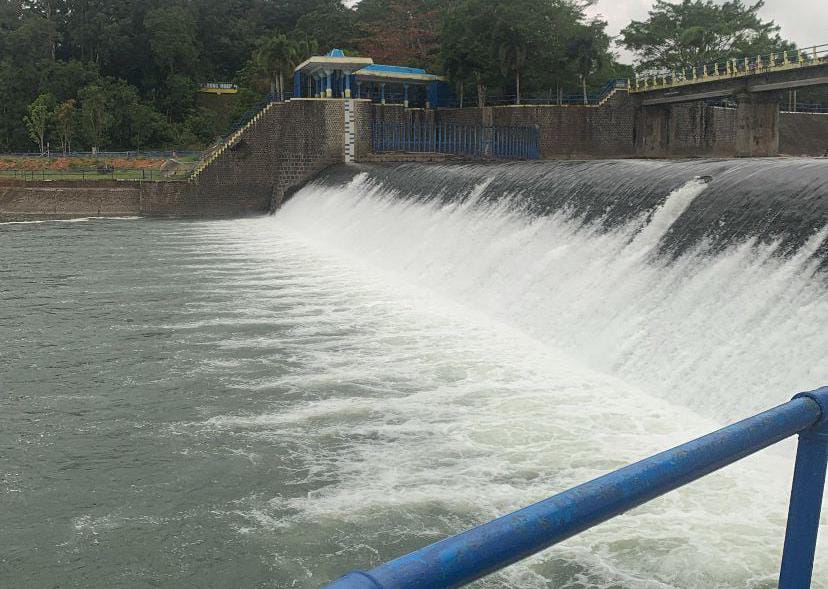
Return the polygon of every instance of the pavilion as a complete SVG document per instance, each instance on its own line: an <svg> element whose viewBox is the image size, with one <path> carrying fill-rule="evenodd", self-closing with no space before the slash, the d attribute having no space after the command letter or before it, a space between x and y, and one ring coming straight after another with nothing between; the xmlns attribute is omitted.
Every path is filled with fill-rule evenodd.
<svg viewBox="0 0 828 589"><path fill-rule="evenodd" d="M344 98L371 99L384 104L388 101L402 102L406 108L411 104L424 104L427 108L445 105L450 95L450 90L444 77L431 74L422 69L397 66L375 64L370 57L347 57L341 49L334 49L325 55L311 57L295 68L293 98Z"/></svg>

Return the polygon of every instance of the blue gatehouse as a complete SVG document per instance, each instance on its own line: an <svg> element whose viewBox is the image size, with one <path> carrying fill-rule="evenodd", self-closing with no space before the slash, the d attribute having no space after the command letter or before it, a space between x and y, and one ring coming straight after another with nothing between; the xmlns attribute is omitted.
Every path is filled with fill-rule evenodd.
<svg viewBox="0 0 828 589"><path fill-rule="evenodd" d="M341 49L333 49L327 55L311 57L295 68L293 98L318 98L367 99L384 104L393 103L413 107L435 108L449 104L452 97L450 86L444 77L428 73L423 69L391 65L375 64L371 58L346 56Z"/></svg>

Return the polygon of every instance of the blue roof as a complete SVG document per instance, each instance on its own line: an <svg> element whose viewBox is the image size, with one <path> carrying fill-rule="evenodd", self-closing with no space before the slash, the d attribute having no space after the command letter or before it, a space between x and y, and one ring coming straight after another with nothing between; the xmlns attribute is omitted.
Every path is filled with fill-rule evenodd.
<svg viewBox="0 0 828 589"><path fill-rule="evenodd" d="M336 48L330 51L326 56L331 57L345 57L345 56L344 52L340 49L336 49Z"/></svg>
<svg viewBox="0 0 828 589"><path fill-rule="evenodd" d="M424 69L399 66L375 64L363 67L362 72L380 71L392 73L411 74L427 74Z"/></svg>

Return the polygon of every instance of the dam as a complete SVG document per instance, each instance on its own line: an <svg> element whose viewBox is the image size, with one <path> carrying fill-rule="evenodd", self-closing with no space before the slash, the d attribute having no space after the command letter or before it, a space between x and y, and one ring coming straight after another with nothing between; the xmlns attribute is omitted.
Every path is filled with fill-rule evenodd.
<svg viewBox="0 0 828 589"><path fill-rule="evenodd" d="M790 399L793 394L828 384L828 160L821 158L338 164L286 197L275 215L236 219L83 218L0 223L0 319L2 413L0 417L0 529L13 532L0 564L0 578L10 587L59 585L70 575L79 587L109 579L111 586L260 586L317 588L355 567L370 567ZM478 582L478 587L683 588L777 586L795 443L786 441ZM812 587L828 589L828 518L823 514Z"/></svg>

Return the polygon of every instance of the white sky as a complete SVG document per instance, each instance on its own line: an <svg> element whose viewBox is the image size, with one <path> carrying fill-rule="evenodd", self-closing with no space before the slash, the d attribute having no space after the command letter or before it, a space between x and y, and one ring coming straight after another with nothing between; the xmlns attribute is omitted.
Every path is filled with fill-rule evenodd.
<svg viewBox="0 0 828 589"><path fill-rule="evenodd" d="M771 19L781 26L780 35L804 47L828 43L828 0L766 0L765 6L760 10L760 15L766 20ZM614 36L632 20L641 20L646 18L648 10L654 4L654 0L598 0L597 5L589 10L590 15L600 14L608 23L608 33ZM631 62L633 56L622 50L618 50L622 62ZM746 0L744 4L751 4L756 0Z"/></svg>

